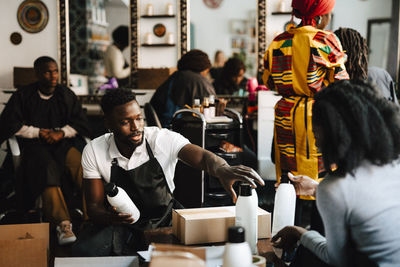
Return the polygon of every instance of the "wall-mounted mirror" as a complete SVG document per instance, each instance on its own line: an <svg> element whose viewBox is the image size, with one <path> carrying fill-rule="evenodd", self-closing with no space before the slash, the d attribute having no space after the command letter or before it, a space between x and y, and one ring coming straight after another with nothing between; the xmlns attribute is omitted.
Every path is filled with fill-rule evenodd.
<svg viewBox="0 0 400 267"><path fill-rule="evenodd" d="M119 25L127 25L129 28L129 46L124 52L124 56L127 60L127 64L131 66L128 86L135 89L137 85L138 59L140 42L139 41L139 17L140 2L146 1L126 0L85 0L77 1L61 0L58 2L59 18L59 49L60 75L61 83L66 85L70 78L70 73L81 74L88 76L90 89L91 94L99 84L106 81L104 77L104 67L102 60L102 54L108 45L112 43L110 36L111 32ZM179 56L186 52L188 48L187 39L188 30L187 23L187 0L176 0L177 7L178 41L177 47Z"/></svg>
<svg viewBox="0 0 400 267"><path fill-rule="evenodd" d="M367 42L369 50L369 65L370 65L382 68L387 69L388 65L388 60L389 54L386 52L389 51L391 19L368 19Z"/></svg>
<svg viewBox="0 0 400 267"><path fill-rule="evenodd" d="M236 53L245 63L247 76L252 77L256 77L258 72L262 69L262 57L265 51L265 1L255 0L241 1L243 0L231 0L227 1L219 1L218 4L211 4L206 1L190 1L190 38L191 48L202 50L207 53L213 62L216 51L222 51L227 59Z"/></svg>
<svg viewBox="0 0 400 267"><path fill-rule="evenodd" d="M370 0L366 1L354 0L336 1L334 12L333 31L341 27L352 28L358 31L362 36L368 40L370 52L369 59L369 66L374 66L381 67L387 70L394 80L398 81L399 61L399 45L398 41L399 29L399 0ZM353 16L356 9L357 11L357 16Z"/></svg>

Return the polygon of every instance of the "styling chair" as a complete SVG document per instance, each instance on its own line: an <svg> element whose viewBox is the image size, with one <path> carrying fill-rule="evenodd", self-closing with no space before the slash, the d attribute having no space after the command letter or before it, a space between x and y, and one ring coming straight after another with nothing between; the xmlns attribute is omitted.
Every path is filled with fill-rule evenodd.
<svg viewBox="0 0 400 267"><path fill-rule="evenodd" d="M162 128L162 126L157 114L153 107L150 103L146 103L144 106L144 110L147 126L157 126L158 128Z"/></svg>
<svg viewBox="0 0 400 267"><path fill-rule="evenodd" d="M20 223L22 222L27 223L42 222L42 200L40 196L36 199L32 209L26 212L23 208L24 206L24 201L22 191L24 185L22 180L20 177L21 152L19 144L17 139L15 135L7 139L7 144L12 160L12 166L14 174L15 183L15 187L14 191L7 196L7 200L10 200L15 197L17 210L13 209L9 210L2 214L0 214L0 220L6 216L10 217L10 223ZM86 144L90 142L90 138L81 136ZM84 213L78 209L74 210L81 215Z"/></svg>
<svg viewBox="0 0 400 267"><path fill-rule="evenodd" d="M242 116L237 111L226 108L224 114L230 121L220 122L207 122L203 114L191 109L182 109L175 112L171 122L171 129L189 139L190 142L210 151L225 159L231 165L238 165L243 163L243 152L225 152L220 149L220 145L222 141L226 141L242 148ZM179 161L175 170L174 180L176 187L174 194L177 200L187 208L208 207L233 205L231 198L222 186L217 178L209 175L203 171L195 169Z"/></svg>

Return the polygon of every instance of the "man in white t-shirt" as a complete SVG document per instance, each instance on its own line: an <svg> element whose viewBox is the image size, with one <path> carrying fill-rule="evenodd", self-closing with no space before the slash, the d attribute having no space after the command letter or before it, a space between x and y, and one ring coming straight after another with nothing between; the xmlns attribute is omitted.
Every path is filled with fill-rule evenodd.
<svg viewBox="0 0 400 267"><path fill-rule="evenodd" d="M178 159L193 167L201 169L218 178L225 189L231 194L235 202L237 197L231 185L236 181L246 182L256 187L255 181L260 184L265 184L260 176L251 168L244 166L229 166L225 160L206 150L196 145L191 144L188 140L179 134L166 129L161 129L154 127L144 127L144 119L134 94L129 90L115 89L109 91L102 99L101 104L105 117L105 125L112 132L99 137L90 142L84 149L82 157L83 174L84 178L83 185L86 199L89 218L93 224L82 232L73 248L73 255L78 256L92 256L125 255L134 254L142 240L138 234L140 230L171 225L171 211L173 207L179 207L172 195L174 188L173 178L176 164ZM119 213L112 209L106 209L104 198L104 183L114 183L125 190L140 211L140 218L137 222L133 221L131 214Z"/></svg>

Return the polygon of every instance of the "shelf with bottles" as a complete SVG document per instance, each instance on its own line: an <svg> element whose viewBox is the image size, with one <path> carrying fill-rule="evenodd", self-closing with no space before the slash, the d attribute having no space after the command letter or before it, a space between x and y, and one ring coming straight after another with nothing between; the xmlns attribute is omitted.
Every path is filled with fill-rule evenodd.
<svg viewBox="0 0 400 267"><path fill-rule="evenodd" d="M145 44L143 44L140 46L147 47L173 47L177 44L162 43L148 44L143 43Z"/></svg>
<svg viewBox="0 0 400 267"><path fill-rule="evenodd" d="M270 14L275 15L292 15L292 12L290 11L280 12L282 11L276 11L278 12L273 12Z"/></svg>
<svg viewBox="0 0 400 267"><path fill-rule="evenodd" d="M161 14L157 15L142 15L141 18L175 18L175 15L171 14L173 15L165 14Z"/></svg>

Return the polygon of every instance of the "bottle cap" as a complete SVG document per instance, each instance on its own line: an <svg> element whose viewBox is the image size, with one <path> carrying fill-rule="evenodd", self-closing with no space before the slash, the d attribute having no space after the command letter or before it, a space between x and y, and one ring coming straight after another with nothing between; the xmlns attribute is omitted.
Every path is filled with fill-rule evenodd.
<svg viewBox="0 0 400 267"><path fill-rule="evenodd" d="M243 227L239 226L233 226L228 228L228 242L231 243L243 243L245 240L245 230Z"/></svg>
<svg viewBox="0 0 400 267"><path fill-rule="evenodd" d="M252 186L251 188L250 184L245 183L241 183L239 186L239 196L251 196L252 194Z"/></svg>
<svg viewBox="0 0 400 267"><path fill-rule="evenodd" d="M200 106L200 99L194 99L194 105L198 106L199 104Z"/></svg>
<svg viewBox="0 0 400 267"><path fill-rule="evenodd" d="M214 104L215 102L215 96L214 95L210 95L209 98L209 102L210 104Z"/></svg>
<svg viewBox="0 0 400 267"><path fill-rule="evenodd" d="M108 196L113 197L117 195L118 194L118 190L117 186L113 183L109 183L104 186L104 188L105 192Z"/></svg>
<svg viewBox="0 0 400 267"><path fill-rule="evenodd" d="M289 179L288 174L287 172L282 172L281 179L280 178L280 183L289 183Z"/></svg>

